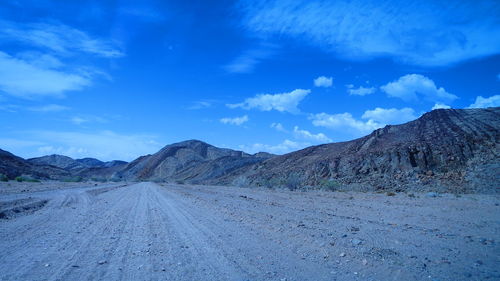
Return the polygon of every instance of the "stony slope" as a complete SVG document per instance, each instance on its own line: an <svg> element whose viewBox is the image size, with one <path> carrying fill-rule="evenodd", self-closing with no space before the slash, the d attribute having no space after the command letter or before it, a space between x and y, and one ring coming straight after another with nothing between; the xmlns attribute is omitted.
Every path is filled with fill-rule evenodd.
<svg viewBox="0 0 500 281"><path fill-rule="evenodd" d="M315 146L273 158L248 168L239 170L213 182L227 184L242 182L248 185L269 186L281 185L294 187L313 186L329 186L333 188L341 188L367 190L379 189L398 190L430 190L460 192L500 192L500 165L499 152L500 107L487 109L435 110L425 114L417 120L401 125L384 127L375 131L369 135L352 141Z"/></svg>
<svg viewBox="0 0 500 281"><path fill-rule="evenodd" d="M266 154L249 155L243 152L229 149L219 148L197 140L190 140L173 144L166 146L158 152L152 155L142 156L128 164L123 170L115 173L114 178L132 180L174 180L191 182L196 183L223 176L230 172L242 167L251 165L267 159L272 155Z"/></svg>

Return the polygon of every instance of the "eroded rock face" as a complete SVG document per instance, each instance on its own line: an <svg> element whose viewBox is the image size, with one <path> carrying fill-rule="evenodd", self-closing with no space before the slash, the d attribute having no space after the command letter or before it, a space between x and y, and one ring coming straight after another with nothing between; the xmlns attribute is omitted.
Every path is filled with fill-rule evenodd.
<svg viewBox="0 0 500 281"><path fill-rule="evenodd" d="M265 185L269 180L284 183L291 173L299 174L304 186L319 186L327 179L333 180L350 189L385 189L400 190L429 189L441 191L472 192L480 190L484 192L498 192L500 170L499 151L500 108L450 110L440 109L425 114L417 120L401 125L384 127L362 138L347 142L328 144L311 147L268 160L242 172L251 185ZM229 181L229 176L222 181ZM491 175L485 178L485 174Z"/></svg>

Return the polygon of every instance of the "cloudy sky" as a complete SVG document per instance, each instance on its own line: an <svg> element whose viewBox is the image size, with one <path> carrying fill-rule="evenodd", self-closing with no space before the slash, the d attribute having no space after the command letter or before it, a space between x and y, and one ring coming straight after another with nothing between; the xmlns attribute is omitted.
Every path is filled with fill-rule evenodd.
<svg viewBox="0 0 500 281"><path fill-rule="evenodd" d="M386 125L408 122L433 109L500 106L500 2L494 0L434 1L381 0L377 1L278 0L274 1L185 1L119 1L91 1L5 0L0 2L0 148L27 158L56 153L76 157L95 157L105 160L118 159L131 160L141 155L155 152L166 144L189 139L199 139L214 145L251 152L265 151L281 154L311 145L357 138Z"/></svg>

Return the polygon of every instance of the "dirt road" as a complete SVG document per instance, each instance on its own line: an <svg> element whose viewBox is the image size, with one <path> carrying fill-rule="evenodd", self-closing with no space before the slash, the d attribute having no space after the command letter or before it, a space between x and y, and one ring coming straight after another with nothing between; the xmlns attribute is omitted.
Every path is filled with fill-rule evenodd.
<svg viewBox="0 0 500 281"><path fill-rule="evenodd" d="M416 198L401 194L389 197L384 194L301 192L258 190L222 187L167 185L162 186L152 183L140 183L129 185L112 185L104 187L67 189L39 194L31 193L0 195L0 207L7 211L0 220L0 280L488 280L500 280L500 199L495 196L468 195L458 198L452 195L433 198L422 196Z"/></svg>

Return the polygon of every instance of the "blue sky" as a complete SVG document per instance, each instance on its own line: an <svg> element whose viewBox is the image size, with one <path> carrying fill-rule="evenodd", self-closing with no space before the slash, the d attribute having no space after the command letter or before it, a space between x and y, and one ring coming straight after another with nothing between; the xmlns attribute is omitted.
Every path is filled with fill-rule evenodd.
<svg viewBox="0 0 500 281"><path fill-rule="evenodd" d="M0 5L0 147L26 158L56 153L78 158L95 157L104 160L118 159L131 160L141 155L155 152L166 144L189 139L199 139L214 145L251 152L265 151L281 154L311 145L357 138L386 125L407 122L434 108L458 108L500 106L500 3L494 0L456 1L279 1L89 1L5 0Z"/></svg>

